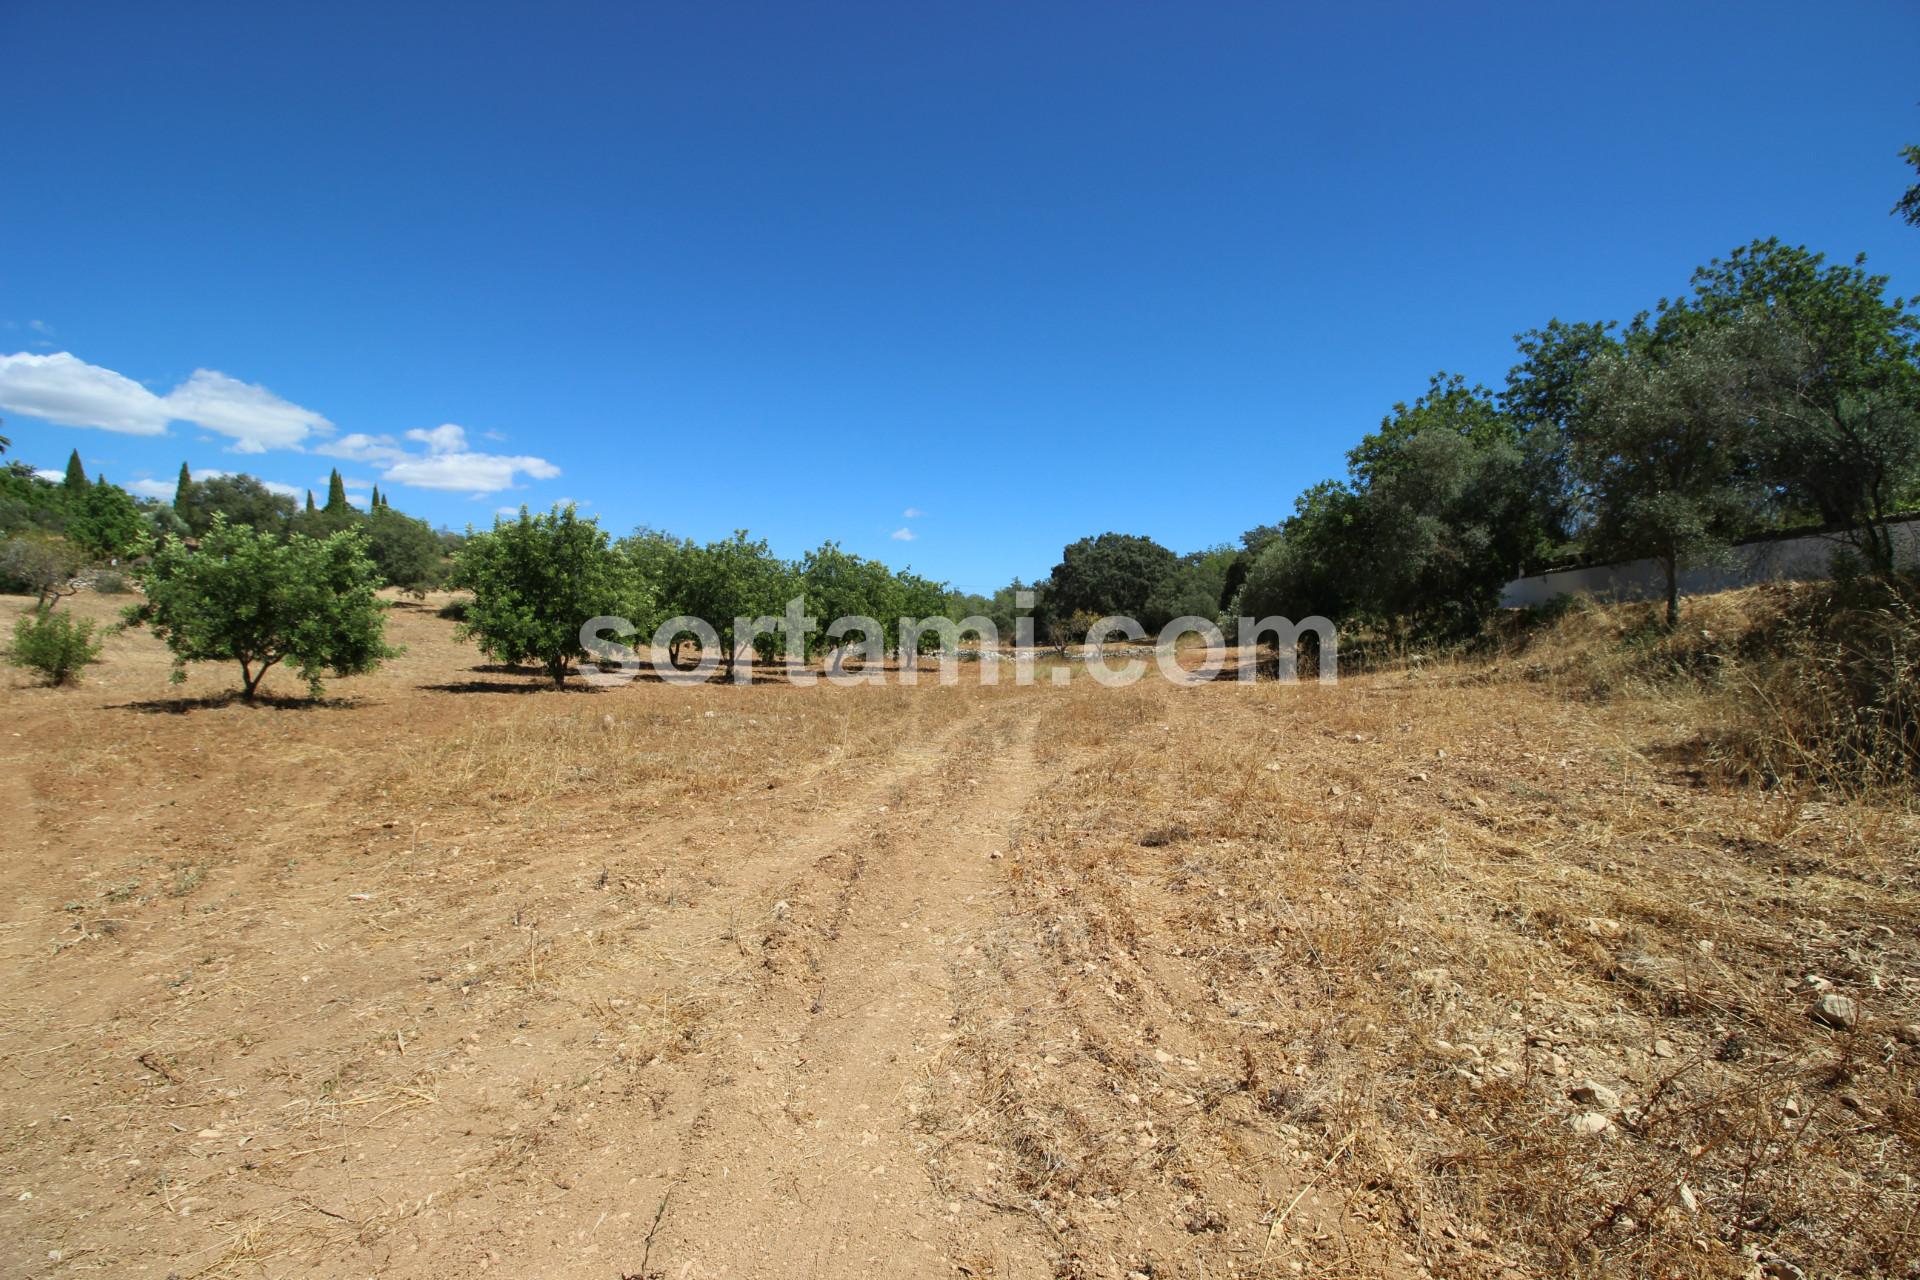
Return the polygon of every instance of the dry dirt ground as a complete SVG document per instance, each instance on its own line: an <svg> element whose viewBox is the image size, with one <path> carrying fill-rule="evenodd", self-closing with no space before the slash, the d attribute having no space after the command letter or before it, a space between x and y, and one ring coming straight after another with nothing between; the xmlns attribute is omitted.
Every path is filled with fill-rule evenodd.
<svg viewBox="0 0 1920 1280"><path fill-rule="evenodd" d="M120 635L75 690L0 674L0 1271L10 1276L1153 1277L1915 1274L1920 1129L1915 825L1899 807L1709 786L1683 708L1650 699L1584 700L1552 681L1451 666L1312 685L982 686L973 667L958 687L668 687L553 693L532 675L486 670L431 610L394 611L403 656L376 675L330 684L324 704L222 702L236 673L207 667L170 689L165 653L144 633ZM1851 999L1854 1021L1809 1016L1830 995ZM106 618L121 601L83 596L65 606Z"/></svg>

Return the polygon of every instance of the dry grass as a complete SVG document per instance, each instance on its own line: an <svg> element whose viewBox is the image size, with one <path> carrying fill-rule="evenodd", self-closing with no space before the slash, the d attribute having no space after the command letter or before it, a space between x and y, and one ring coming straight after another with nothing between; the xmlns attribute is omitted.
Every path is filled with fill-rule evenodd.
<svg viewBox="0 0 1920 1280"><path fill-rule="evenodd" d="M1667 632L1654 605L1602 605L1576 600L1544 632L1519 637L1505 655L1505 666L1551 682L1574 697L1605 699L1618 695L1669 701L1698 727L1704 765L1726 778L1765 786L1815 790L1883 803L1908 803L1920 781L1920 614L1911 585L1861 580L1842 583L1772 584L1687 601L1681 628Z"/></svg>
<svg viewBox="0 0 1920 1280"><path fill-rule="evenodd" d="M425 610L397 616L409 656L323 710L153 709L165 659L123 636L81 691L0 688L19 726L0 781L20 815L7 861L0 1083L6 1107L4 1268L20 1274L530 1274L662 1270L864 1206L869 1185L900 1196L883 1213L939 1242L928 1271L1096 1276L1883 1274L1914 1268L1920 1132L1920 830L1903 800L1793 772L1750 786L1713 755L1742 696L1682 642L1657 661L1634 649L1631 614L1572 616L1550 640L1487 664L1438 663L1318 685L977 688L632 688L608 695L453 691L474 661ZM1758 608L1745 596L1697 602L1700 644L1740 658ZM803 1257L820 1274L867 1274L904 1233ZM1808 1017L1823 988L1857 1002L1851 1031ZM744 1249L729 1273L790 1274L792 1256ZM912 1132L871 1178L896 1114ZM1589 1080L1619 1099L1574 1097Z"/></svg>
<svg viewBox="0 0 1920 1280"><path fill-rule="evenodd" d="M982 1148L972 1168L991 1194L1046 1214L1085 1274L1106 1274L1103 1258L1151 1274L1201 1261L1209 1274L1370 1274L1396 1261L1444 1274L1731 1275L1754 1267L1898 1275L1914 1264L1920 1068L1915 825L1897 809L1834 806L1746 789L1711 790L1657 761L1687 736L1670 703L1626 699L1572 714L1549 687L1486 684L1482 668L1448 667L1314 688L1138 693L1129 703L1075 698L1049 710L1041 736L1069 770L1023 840L1016 874L1025 913L998 969L974 986L968 1029L977 1072L952 1076L938 1114L970 1118L949 1139ZM1826 1028L1807 1016L1817 991L1831 986L1865 1011L1856 1030ZM1142 1222L1187 1232L1179 1252L1153 1251ZM1620 1095L1620 1108L1575 1099L1588 1080ZM1575 1128L1588 1111L1607 1116L1597 1135ZM1269 1233L1249 1261L1249 1228Z"/></svg>

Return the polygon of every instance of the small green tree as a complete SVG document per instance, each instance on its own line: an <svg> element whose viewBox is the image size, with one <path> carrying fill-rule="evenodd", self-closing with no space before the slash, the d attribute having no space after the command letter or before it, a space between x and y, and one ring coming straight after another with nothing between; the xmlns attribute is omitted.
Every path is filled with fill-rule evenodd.
<svg viewBox="0 0 1920 1280"><path fill-rule="evenodd" d="M322 692L321 677L363 674L398 652L384 642L385 607L376 596L379 577L358 531L344 531L322 540L296 535L283 540L216 515L196 552L179 538L169 538L137 575L148 598L128 613L129 623L146 625L174 651L176 682L182 680L187 662L228 661L241 665L244 698L251 702L265 673L282 662L299 670L315 698Z"/></svg>
<svg viewBox="0 0 1920 1280"><path fill-rule="evenodd" d="M454 560L452 585L473 591L474 598L456 634L475 641L483 654L505 664L532 660L543 666L556 687L563 687L576 662L590 655L580 642L580 629L591 619L604 616L633 618L650 612L652 602L635 598L645 591L610 548L607 535L593 519L582 520L570 504L536 516L523 506L517 520L497 522L491 531L470 533Z"/></svg>
<svg viewBox="0 0 1920 1280"><path fill-rule="evenodd" d="M173 505L175 511L183 515L190 504L194 483L187 463L183 460L177 479Z"/></svg>
<svg viewBox="0 0 1920 1280"><path fill-rule="evenodd" d="M100 480L74 500L74 511L67 528L68 536L87 554L98 561L138 555L146 546L148 523L134 499L125 490Z"/></svg>
<svg viewBox="0 0 1920 1280"><path fill-rule="evenodd" d="M54 687L76 682L83 668L99 660L103 644L95 635L96 624L90 619L74 619L69 615L43 606L17 619L8 660L12 665L37 671Z"/></svg>
<svg viewBox="0 0 1920 1280"><path fill-rule="evenodd" d="M76 448L71 453L66 468L64 484L69 493L76 496L83 492L89 481Z"/></svg>

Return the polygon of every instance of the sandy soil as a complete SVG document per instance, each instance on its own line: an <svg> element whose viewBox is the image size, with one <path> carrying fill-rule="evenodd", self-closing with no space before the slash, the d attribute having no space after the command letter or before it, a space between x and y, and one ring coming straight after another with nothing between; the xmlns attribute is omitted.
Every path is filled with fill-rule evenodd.
<svg viewBox="0 0 1920 1280"><path fill-rule="evenodd" d="M289 700L253 708L221 699L234 673L201 667L177 690L151 637L121 634L75 690L1 676L0 1271L17 1276L1056 1276L1744 1274L1779 1265L1899 1274L1914 1258L1916 919L1913 829L1904 814L1704 787L1686 759L1689 729L1656 704L1578 705L1550 685L1456 673L1378 676L1334 687L980 686L898 688L668 687L553 693L534 675L487 670L430 609L396 608L392 634L406 655L309 706L289 674L267 682ZM1806 1017L1812 979L1859 1001L1859 1024L1840 1031ZM69 606L105 618L120 601L82 596Z"/></svg>

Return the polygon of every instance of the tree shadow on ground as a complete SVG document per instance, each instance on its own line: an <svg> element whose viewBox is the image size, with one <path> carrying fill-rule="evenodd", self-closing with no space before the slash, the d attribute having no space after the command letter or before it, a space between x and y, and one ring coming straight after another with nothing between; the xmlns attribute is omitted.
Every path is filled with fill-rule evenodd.
<svg viewBox="0 0 1920 1280"><path fill-rule="evenodd" d="M105 709L128 710L144 714L185 714L195 711L212 710L234 705L280 711L346 710L365 705L365 699L354 697L312 697L265 693L258 693L249 704L237 689L216 695L146 700L108 705Z"/></svg>
<svg viewBox="0 0 1920 1280"><path fill-rule="evenodd" d="M572 678L564 686L556 687L551 680L542 677L523 683L513 683L502 681L470 680L430 684L417 686L422 692L464 694L528 694L544 692L598 693L604 690Z"/></svg>

